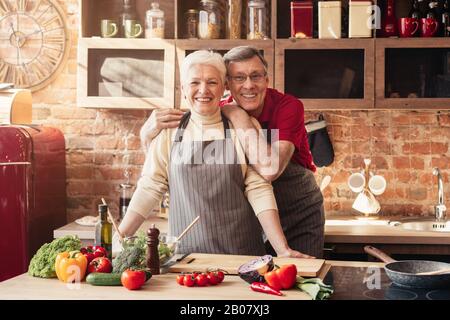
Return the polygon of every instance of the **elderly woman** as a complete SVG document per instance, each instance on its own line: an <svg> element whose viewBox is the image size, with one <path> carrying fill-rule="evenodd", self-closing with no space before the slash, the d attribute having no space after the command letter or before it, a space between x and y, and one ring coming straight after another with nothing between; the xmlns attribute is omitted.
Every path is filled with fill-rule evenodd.
<svg viewBox="0 0 450 320"><path fill-rule="evenodd" d="M206 51L197 51L185 57L181 69L181 81L183 93L189 104L191 111L185 114L178 128L164 130L151 142L140 180L131 201L126 215L119 228L122 234L131 237L159 202L164 194L170 187L170 205L169 224L170 234L177 236L199 215L201 220L186 234L179 245L179 252L184 253L194 252L251 255L265 255L261 226L276 252L278 256L300 257L300 253L289 248L280 224L276 203L271 185L246 164L243 150L230 127L228 120L220 113L219 102L224 92L226 71L223 59L219 54Z"/></svg>

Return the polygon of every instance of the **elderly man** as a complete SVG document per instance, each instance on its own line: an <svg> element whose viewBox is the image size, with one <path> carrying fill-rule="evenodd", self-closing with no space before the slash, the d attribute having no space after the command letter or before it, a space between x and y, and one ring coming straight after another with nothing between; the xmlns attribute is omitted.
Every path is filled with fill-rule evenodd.
<svg viewBox="0 0 450 320"><path fill-rule="evenodd" d="M222 111L232 123L238 133L238 137L248 158L252 159L262 144L266 148L271 160L267 161L259 159L250 165L268 181L272 182L277 203L282 227L290 247L307 255L322 257L324 237L324 218L323 197L314 177L315 168L309 148L304 121L304 110L301 101L292 96L268 88L267 63L257 49L247 46L233 48L224 55L227 72L227 86L231 93L231 97L222 103ZM141 138L145 147L163 128L177 127L183 114L180 110L171 109L155 112L141 129ZM269 132L276 130L276 139L267 135L265 140L253 118L256 118L260 125ZM266 241L266 249L268 253L275 254L272 246Z"/></svg>

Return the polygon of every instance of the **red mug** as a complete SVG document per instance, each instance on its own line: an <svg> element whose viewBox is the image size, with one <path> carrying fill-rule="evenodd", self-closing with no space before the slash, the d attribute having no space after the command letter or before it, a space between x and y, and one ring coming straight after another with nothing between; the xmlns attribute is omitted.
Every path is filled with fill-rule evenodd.
<svg viewBox="0 0 450 320"><path fill-rule="evenodd" d="M411 37L415 36L419 28L419 20L416 18L402 18L398 19L398 25L399 33L400 37Z"/></svg>
<svg viewBox="0 0 450 320"><path fill-rule="evenodd" d="M433 37L436 33L438 29L439 25L438 21L433 18L421 18L420 21L421 33L421 37Z"/></svg>

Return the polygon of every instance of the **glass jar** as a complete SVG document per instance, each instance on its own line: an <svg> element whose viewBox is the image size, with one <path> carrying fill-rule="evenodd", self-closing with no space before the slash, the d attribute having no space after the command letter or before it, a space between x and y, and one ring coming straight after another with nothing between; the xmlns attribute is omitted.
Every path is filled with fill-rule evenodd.
<svg viewBox="0 0 450 320"><path fill-rule="evenodd" d="M120 195L119 202L120 220L123 220L127 211L130 202L133 194L133 187L135 187L131 184L125 183L121 184L120 185Z"/></svg>
<svg viewBox="0 0 450 320"><path fill-rule="evenodd" d="M152 8L146 12L146 24L145 37L148 39L154 38L158 38L163 39L164 37L164 13L159 7L159 3L155 2L151 3Z"/></svg>
<svg viewBox="0 0 450 320"><path fill-rule="evenodd" d="M221 34L221 14L219 9L218 4L215 0L201 0L199 14L198 35L200 39L219 39Z"/></svg>
<svg viewBox="0 0 450 320"><path fill-rule="evenodd" d="M185 38L189 39L198 38L198 33L197 35L198 27L198 14L199 16L198 10L194 9L189 9L185 14L185 23L186 23L185 27L186 35L185 33Z"/></svg>
<svg viewBox="0 0 450 320"><path fill-rule="evenodd" d="M267 39L268 37L266 18L266 14L265 1L263 0L252 0L248 2L247 19L247 39L253 40L260 39Z"/></svg>
<svg viewBox="0 0 450 320"><path fill-rule="evenodd" d="M226 36L229 39L241 39L241 28L242 6L242 0L228 0L227 13Z"/></svg>

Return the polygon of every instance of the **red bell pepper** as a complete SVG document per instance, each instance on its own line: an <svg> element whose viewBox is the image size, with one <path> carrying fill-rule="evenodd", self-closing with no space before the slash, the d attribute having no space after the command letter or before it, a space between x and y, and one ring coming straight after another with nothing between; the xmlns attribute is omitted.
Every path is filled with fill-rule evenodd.
<svg viewBox="0 0 450 320"><path fill-rule="evenodd" d="M297 269L294 264L288 264L290 265L285 265L280 268L271 271L264 274L264 278L268 285L277 290L285 289L289 289L293 287L296 283Z"/></svg>
<svg viewBox="0 0 450 320"><path fill-rule="evenodd" d="M80 249L80 252L84 255L85 255L88 261L88 264L94 259L98 257L102 257L107 256L107 254L106 249L100 246L88 246Z"/></svg>
<svg viewBox="0 0 450 320"><path fill-rule="evenodd" d="M258 282L253 282L250 286L250 288L254 291L259 292L276 295L281 296L283 295L280 291L273 288L267 284L266 283Z"/></svg>
<svg viewBox="0 0 450 320"><path fill-rule="evenodd" d="M97 257L90 262L88 266L88 273L96 272L105 273L111 273L112 271L112 264L110 260L106 257Z"/></svg>

